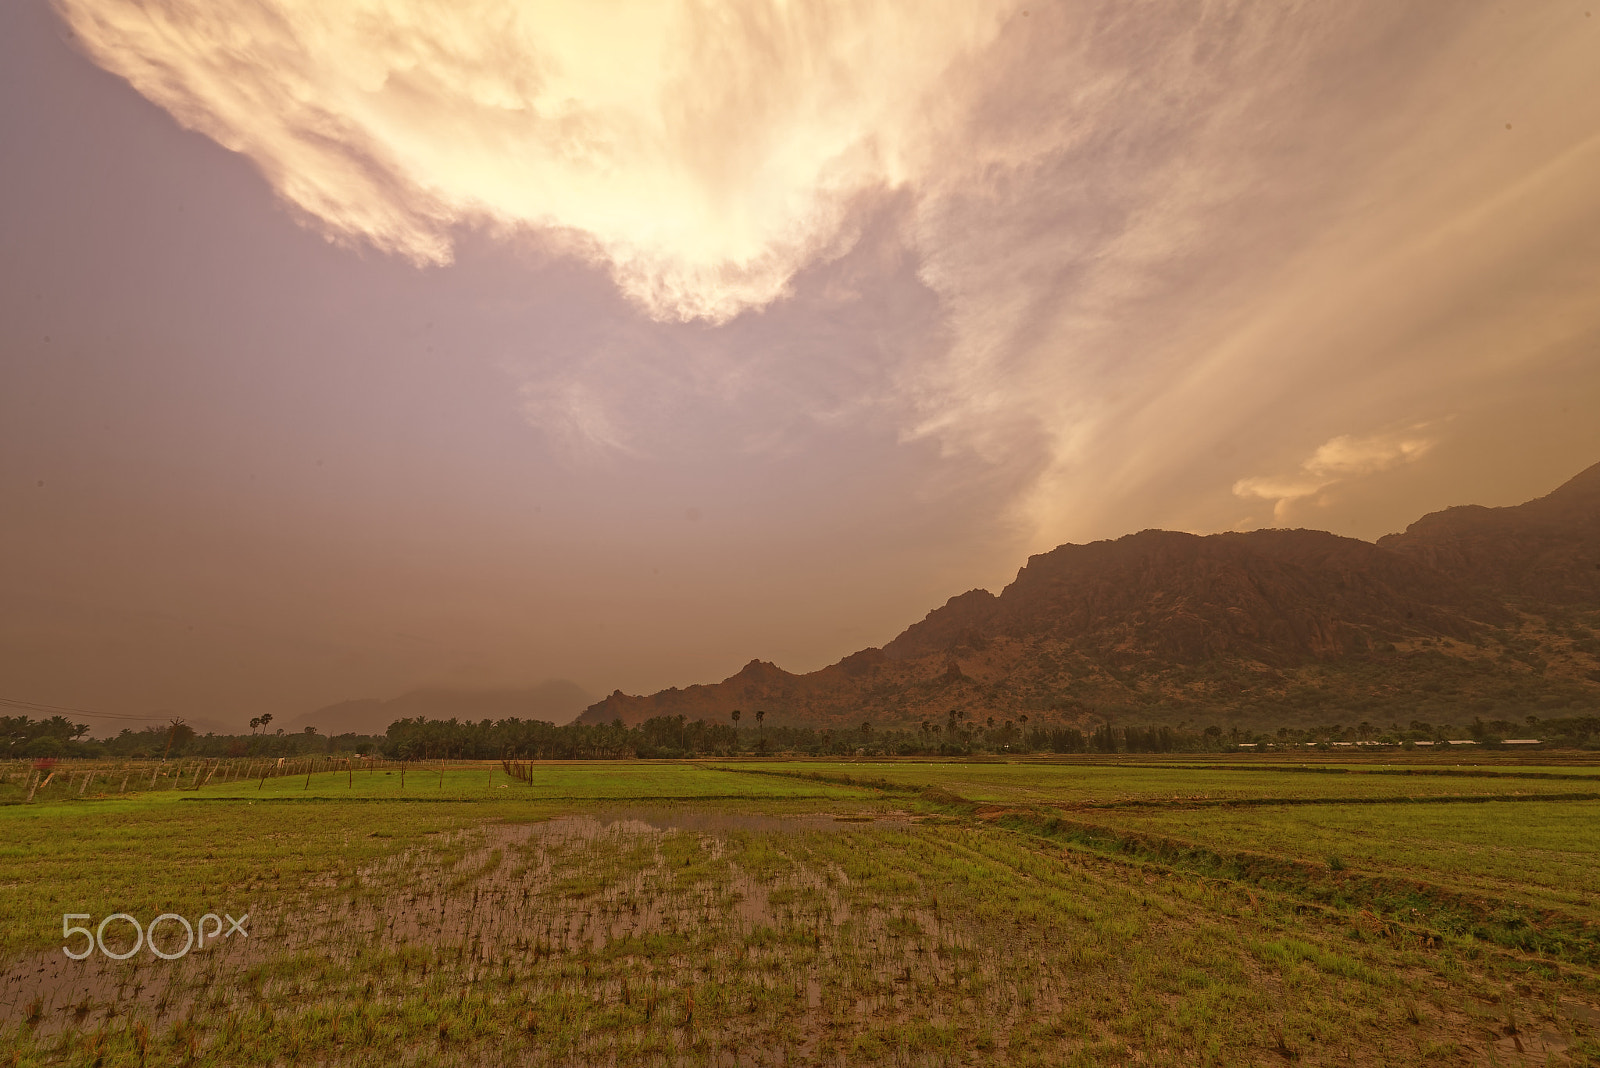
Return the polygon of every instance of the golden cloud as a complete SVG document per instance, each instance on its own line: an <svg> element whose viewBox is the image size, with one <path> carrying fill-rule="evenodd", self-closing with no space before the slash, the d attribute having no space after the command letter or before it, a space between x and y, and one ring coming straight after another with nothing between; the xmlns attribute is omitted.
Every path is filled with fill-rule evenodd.
<svg viewBox="0 0 1600 1068"><path fill-rule="evenodd" d="M453 230L466 224L562 234L567 247L607 263L624 291L657 318L722 320L781 295L798 267L834 248L851 197L874 187L899 184L929 163L930 97L953 62L992 40L1007 6L984 0L928 0L704 3L693 0L630 0L561 4L513 0L151 0L57 0L57 7L93 58L188 126L253 159L279 194L334 237L362 240L425 265L450 261Z"/></svg>
<svg viewBox="0 0 1600 1068"><path fill-rule="evenodd" d="M1593 62L1596 21L1573 9L1434 0L1240 5L1232 0L1083 0L1031 7L983 0L602 0L564 5L495 0L53 0L92 57L191 127L254 160L277 192L324 232L426 263L446 263L462 226L526 235L607 266L624 293L656 319L723 322L790 292L801 268L841 265L872 202L895 203L895 241L936 303L928 333L885 323L838 342L839 356L791 356L768 334L698 370L682 354L716 345L654 324L618 353L560 354L521 388L528 419L560 428L576 454L647 455L682 426L653 416L667 394L720 396L762 353L853 384L851 363L876 364L850 406L1017 486L1014 515L1037 545L1158 523L1199 530L1226 527L1240 497L1273 501L1278 514L1334 485L1411 462L1429 447L1428 434L1338 435L1347 426L1406 426L1482 409L1514 388L1531 390L1600 324L1594 234L1600 223L1600 69ZM1240 470L1269 470L1316 439L1326 443L1287 474L1233 480ZM783 324L799 336L834 316L815 306Z"/></svg>
<svg viewBox="0 0 1600 1068"><path fill-rule="evenodd" d="M1337 483L1381 472L1419 459L1437 444L1436 438L1423 435L1424 425L1401 432L1360 437L1340 435L1319 446L1300 466L1298 472L1289 476L1244 478L1233 483L1234 496L1274 501L1274 517L1281 520L1296 501L1315 496Z"/></svg>

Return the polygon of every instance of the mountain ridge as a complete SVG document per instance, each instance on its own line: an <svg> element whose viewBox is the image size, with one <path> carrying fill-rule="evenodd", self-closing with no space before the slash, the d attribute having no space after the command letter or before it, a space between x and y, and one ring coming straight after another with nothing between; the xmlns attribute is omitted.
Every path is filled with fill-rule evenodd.
<svg viewBox="0 0 1600 1068"><path fill-rule="evenodd" d="M980 588L955 595L881 647L860 650L816 671L796 675L757 658L725 680L635 696L617 691L582 712L579 721L636 723L655 715L719 718L760 709L774 722L809 726L914 725L958 713L1090 723L1137 717L1159 722L1221 716L1244 724L1333 713L1400 718L1440 714L1450 702L1490 716L1521 708L1600 707L1600 463L1543 497L1507 508L1458 507L1427 514L1399 534L1368 542L1323 531L1274 529L1201 535L1155 530L1035 554L997 595Z"/></svg>

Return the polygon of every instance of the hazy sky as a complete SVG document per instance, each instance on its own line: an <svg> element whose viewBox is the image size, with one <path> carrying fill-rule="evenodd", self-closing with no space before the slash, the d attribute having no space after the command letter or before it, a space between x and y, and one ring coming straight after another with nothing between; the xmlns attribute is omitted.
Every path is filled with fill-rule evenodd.
<svg viewBox="0 0 1600 1068"><path fill-rule="evenodd" d="M1549 2L792 2L309 0L10 0L0 18L0 697L221 725L429 684L513 685L566 676L599 693L721 679L755 656L804 671L891 636L953 593L1006 583L1029 553L1154 526L1198 531L1304 525L1371 539L1450 503L1508 504L1544 493L1600 456L1600 0Z"/></svg>

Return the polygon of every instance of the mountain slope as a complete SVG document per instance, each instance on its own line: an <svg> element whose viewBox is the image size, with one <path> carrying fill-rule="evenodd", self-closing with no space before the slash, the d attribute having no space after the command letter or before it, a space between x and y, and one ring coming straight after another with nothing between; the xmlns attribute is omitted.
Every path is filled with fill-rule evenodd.
<svg viewBox="0 0 1600 1068"><path fill-rule="evenodd" d="M952 598L881 648L861 651L818 671L798 676L759 660L720 682L632 697L618 692L585 710L580 720L634 723L656 715L723 718L736 709L769 711L770 722L842 727L871 722L906 725L943 718L953 708L972 715L1091 722L1129 716L1161 722L1209 717L1281 725L1332 715L1402 720L1463 714L1522 715L1528 710L1600 705L1600 468L1598 464L1548 496L1511 509L1456 508L1430 515L1377 545L1316 530L1270 530L1202 536L1155 530L1086 545L1066 545L1031 558L998 596L978 589Z"/></svg>
<svg viewBox="0 0 1600 1068"><path fill-rule="evenodd" d="M978 590L955 599L886 645L883 652L895 660L951 649L968 633L987 638L1054 637L1111 658L1155 656L1188 661L1232 653L1275 665L1330 658L1371 647L1374 642L1415 635L1468 636L1476 623L1503 620L1504 612L1436 571L1364 542L1315 531L1262 531L1204 537L1152 530L1107 542L1064 546L1032 558L998 598Z"/></svg>
<svg viewBox="0 0 1600 1068"><path fill-rule="evenodd" d="M1504 597L1545 604L1578 605L1600 603L1600 464L1596 464L1544 497L1512 507L1459 506L1426 515L1401 533L1379 539L1378 546L1405 556L1463 582Z"/></svg>

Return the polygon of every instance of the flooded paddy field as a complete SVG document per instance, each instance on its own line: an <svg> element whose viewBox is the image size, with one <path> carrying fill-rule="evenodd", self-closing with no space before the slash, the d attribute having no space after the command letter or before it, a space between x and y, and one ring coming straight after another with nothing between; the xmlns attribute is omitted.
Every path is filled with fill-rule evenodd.
<svg viewBox="0 0 1600 1068"><path fill-rule="evenodd" d="M185 771L166 787L0 806L0 1059L12 1065L234 1064L529 1065L1600 1064L1600 939L1590 888L1600 884L1595 803L1521 788L1568 779L1449 779L1458 799L1371 789L1402 777L1027 764L683 763L536 764L528 782L487 764L408 769L405 792L380 772L312 768L298 778Z"/></svg>

